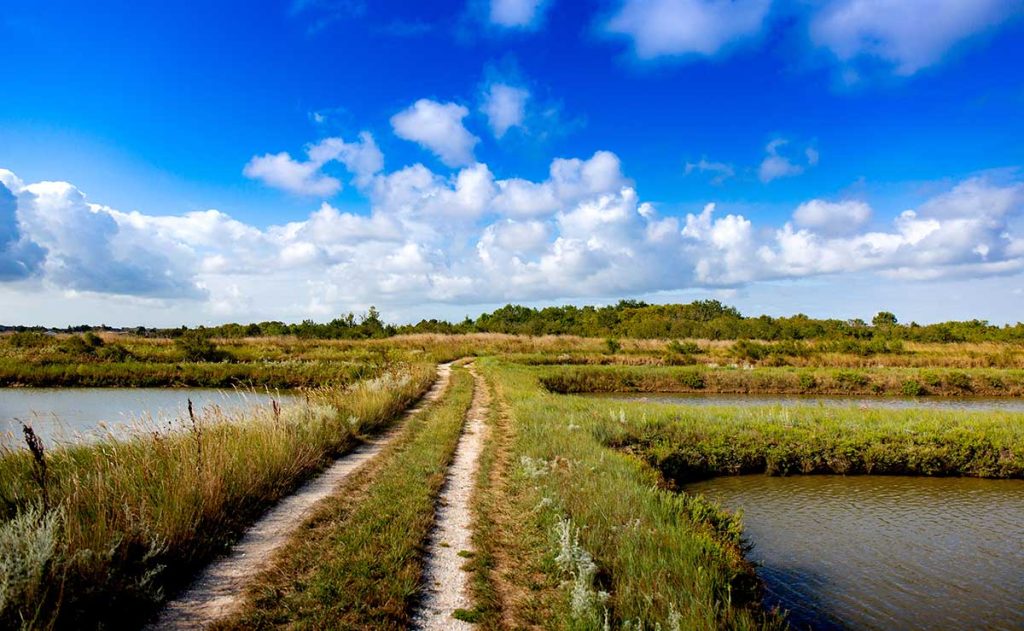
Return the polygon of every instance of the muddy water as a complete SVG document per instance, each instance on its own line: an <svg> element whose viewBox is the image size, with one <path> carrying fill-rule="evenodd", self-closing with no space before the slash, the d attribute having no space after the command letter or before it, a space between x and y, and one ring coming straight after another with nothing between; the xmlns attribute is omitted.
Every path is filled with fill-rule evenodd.
<svg viewBox="0 0 1024 631"><path fill-rule="evenodd" d="M196 413L215 405L227 412L257 405L269 405L272 397L286 406L295 399L291 396L274 393L191 388L0 388L0 434L5 442L21 443L21 420L30 425L48 443L86 440L110 433L121 435L127 433L130 425L139 421L158 424L163 427L177 424L178 419L187 419L187 401L191 399Z"/></svg>
<svg viewBox="0 0 1024 631"><path fill-rule="evenodd" d="M848 407L867 409L903 409L1024 412L1024 399L1017 398L947 397L875 397L841 396L775 395L655 393L591 393L583 396L621 401L705 407L716 406L739 406L743 407L764 406L809 406Z"/></svg>
<svg viewBox="0 0 1024 631"><path fill-rule="evenodd" d="M1024 629L1024 481L863 476L798 476L783 478L757 475L719 478L687 486L687 492L706 494L731 509L742 509L746 537L755 546L747 557L760 565L758 572L766 586L766 605L790 610L793 627L823 629Z"/></svg>

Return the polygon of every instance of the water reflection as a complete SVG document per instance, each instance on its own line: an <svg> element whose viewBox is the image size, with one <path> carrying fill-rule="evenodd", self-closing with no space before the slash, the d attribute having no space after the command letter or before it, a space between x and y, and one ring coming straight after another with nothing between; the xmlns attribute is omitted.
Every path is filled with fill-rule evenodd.
<svg viewBox="0 0 1024 631"><path fill-rule="evenodd" d="M755 545L748 558L762 565L758 571L766 586L766 605L788 609L795 628L836 629L1024 629L1024 481L870 476L798 476L782 478L757 475L719 478L686 486L687 492L706 494L732 509L742 509L746 537Z"/></svg>
<svg viewBox="0 0 1024 631"><path fill-rule="evenodd" d="M257 405L269 405L272 398L286 405L294 400L294 396L275 393L192 388L83 388L65 389L43 388L0 388L0 432L9 434L8 443L19 444L21 440L21 420L31 425L47 444L84 440L109 432L119 436L125 434L133 421L143 420L166 427L176 425L178 419L187 418L187 402L190 398L197 412L214 405L227 412Z"/></svg>

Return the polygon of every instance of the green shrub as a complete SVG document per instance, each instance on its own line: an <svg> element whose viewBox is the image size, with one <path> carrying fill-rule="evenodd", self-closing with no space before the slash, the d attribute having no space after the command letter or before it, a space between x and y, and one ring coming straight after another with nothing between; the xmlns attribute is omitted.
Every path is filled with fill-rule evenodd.
<svg viewBox="0 0 1024 631"><path fill-rule="evenodd" d="M17 348L37 348L46 345L51 338L43 333L32 331L23 331L14 333L7 337L7 341L10 346Z"/></svg>
<svg viewBox="0 0 1024 631"><path fill-rule="evenodd" d="M862 388L868 385L869 381L868 376L862 373L854 371L840 371L835 374L835 379L838 385L846 389L853 389Z"/></svg>
<svg viewBox="0 0 1024 631"><path fill-rule="evenodd" d="M731 350L732 354L741 359L753 361L760 361L769 355L771 351L769 345L747 340L740 340L733 344Z"/></svg>
<svg viewBox="0 0 1024 631"><path fill-rule="evenodd" d="M672 340L667 344L667 348L670 352L682 355L700 354L702 351L699 345L693 342L685 341L687 342L681 342L677 340Z"/></svg>
<svg viewBox="0 0 1024 631"><path fill-rule="evenodd" d="M80 356L95 356L98 350L104 348L104 342L100 337L90 331L81 336L73 335L63 340L60 345L60 350L68 354Z"/></svg>
<svg viewBox="0 0 1024 631"><path fill-rule="evenodd" d="M964 391L971 391L973 388L973 383L971 378L967 373L957 371L946 374L945 382L949 387Z"/></svg>
<svg viewBox="0 0 1024 631"><path fill-rule="evenodd" d="M701 371L695 370L688 370L679 373L677 377L679 383L688 388L693 389L703 389L706 384L704 375Z"/></svg>
<svg viewBox="0 0 1024 631"><path fill-rule="evenodd" d="M620 352L621 348L621 344L617 339L613 338L606 338L605 342L608 353L613 354Z"/></svg>
<svg viewBox="0 0 1024 631"><path fill-rule="evenodd" d="M103 346L96 351L97 356L104 361L115 362L123 362L128 361L134 358L133 354L124 346L120 344L108 344Z"/></svg>
<svg viewBox="0 0 1024 631"><path fill-rule="evenodd" d="M901 386L901 391L904 396L916 397L925 394L925 390L922 384L915 380L905 380Z"/></svg>
<svg viewBox="0 0 1024 631"><path fill-rule="evenodd" d="M227 354L216 346L211 340L209 335L199 331L187 331L175 340L175 346L183 355L184 361L195 362L208 362L221 361L227 358Z"/></svg>
<svg viewBox="0 0 1024 631"><path fill-rule="evenodd" d="M804 373L799 376L799 383L802 390L809 391L813 390L818 386L817 380L813 374Z"/></svg>

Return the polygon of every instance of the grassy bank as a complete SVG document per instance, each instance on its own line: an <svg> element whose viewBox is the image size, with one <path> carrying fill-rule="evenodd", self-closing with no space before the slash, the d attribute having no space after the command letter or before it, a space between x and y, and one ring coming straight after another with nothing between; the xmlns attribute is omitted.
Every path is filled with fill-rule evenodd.
<svg viewBox="0 0 1024 631"><path fill-rule="evenodd" d="M311 397L311 405L290 407L279 413L269 407L237 419L217 417L197 419L190 431L136 436L130 440L60 448L35 459L29 450L19 449L0 454L0 491L5 519L0 526L0 554L4 560L0 621L4 628L90 628L102 626L132 626L150 613L163 594L181 585L194 571L236 537L263 509L358 442L358 435L378 430L421 394L433 379L433 365L421 364L346 388L321 390Z"/></svg>
<svg viewBox="0 0 1024 631"><path fill-rule="evenodd" d="M213 388L264 387L285 389L339 386L380 373L381 367L370 364L351 365L313 362L247 363L207 362L155 363L138 362L26 364L13 359L0 359L0 387L30 386L35 387L209 387Z"/></svg>
<svg viewBox="0 0 1024 631"><path fill-rule="evenodd" d="M611 392L663 392L741 394L777 394L899 396L1024 396L1024 370L978 369L967 371L950 369L884 368L862 369L840 368L785 368L767 367L750 369L660 366L559 366L540 369L537 374L541 384L550 391L558 393Z"/></svg>
<svg viewBox="0 0 1024 631"><path fill-rule="evenodd" d="M764 473L776 475L829 473L1024 478L1024 413L972 412L933 410L871 410L818 407L737 407L703 408L634 404L605 403L583 408L596 436L606 445L636 453L672 480L680 483L717 475Z"/></svg>
<svg viewBox="0 0 1024 631"><path fill-rule="evenodd" d="M636 458L607 448L595 430L604 419L588 412L598 404L581 399L554 396L537 387L536 376L530 369L494 361L483 362L514 427L508 444L513 456L507 483L501 486L508 518L496 523L519 542L515 557L498 562L497 575L520 578L528 588L525 605L513 595L505 603L521 621L554 628L601 629L607 620L614 626L653 627L704 630L782 627L782 622L761 613L753 569L743 560L739 522L701 498L677 494L660 487L657 473Z"/></svg>
<svg viewBox="0 0 1024 631"><path fill-rule="evenodd" d="M423 547L434 517L434 506L459 437L472 395L472 379L465 369L455 368L447 396L410 420L404 434L373 463L322 504L316 513L277 556L273 565L253 582L244 612L217 627L229 629L271 628L285 626L304 628L405 629L411 621L410 614L421 587Z"/></svg>

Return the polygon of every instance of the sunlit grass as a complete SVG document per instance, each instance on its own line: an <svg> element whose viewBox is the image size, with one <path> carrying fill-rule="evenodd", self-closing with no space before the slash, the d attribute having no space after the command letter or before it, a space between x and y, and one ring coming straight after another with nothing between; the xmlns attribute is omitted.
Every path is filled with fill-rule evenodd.
<svg viewBox="0 0 1024 631"><path fill-rule="evenodd" d="M166 590L178 586L191 572L232 540L258 513L329 462L331 458L354 447L360 435L380 429L426 389L434 375L433 365L418 365L343 389L323 389L312 394L309 404L292 405L277 412L268 405L234 418L215 409L188 430L137 435L127 440L106 439L94 444L59 448L45 455L47 470L45 490L34 473L37 464L27 450L7 448L0 456L0 493L8 519L0 529L13 528L19 517L40 510L44 489L49 497L47 516L56 515L57 544L44 564L45 569L33 589L24 589L25 599L1 602L0 621L6 627L18 627L21 620L39 619L38 625L92 627L114 615L120 624L146 615ZM38 528L49 527L41 517Z"/></svg>

